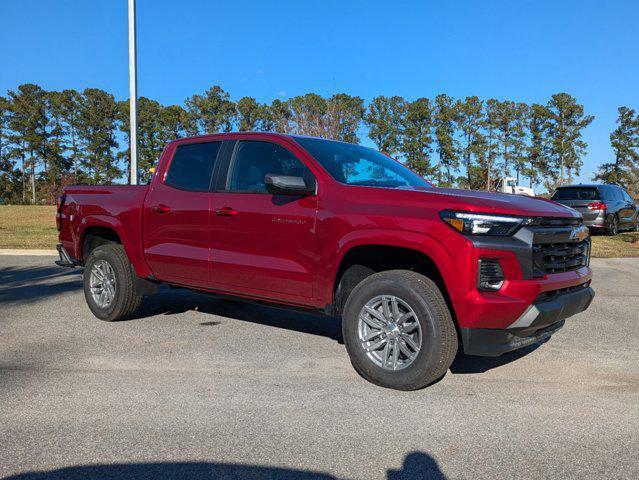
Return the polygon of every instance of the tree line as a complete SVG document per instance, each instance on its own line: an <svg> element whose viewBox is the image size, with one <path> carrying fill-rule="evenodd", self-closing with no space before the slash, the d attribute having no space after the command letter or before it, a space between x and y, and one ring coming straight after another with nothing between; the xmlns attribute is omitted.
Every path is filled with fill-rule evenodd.
<svg viewBox="0 0 639 480"><path fill-rule="evenodd" d="M261 103L249 96L235 101L218 85L187 98L182 105L166 105L142 96L138 102L138 150L139 178L144 182L150 178L149 169L158 159L165 144L172 139L206 133L238 131L269 131L319 136L358 144L364 132L381 151L397 158L413 170L437 185L492 190L500 178L513 175L519 182L551 190L558 185L570 183L580 172L587 145L582 136L584 130L593 120L575 98L566 93L555 93L544 105L493 99L482 100L474 95L458 100L444 94L410 101L398 96L377 96L367 104L362 98L341 93L326 97L311 93L284 100L276 99L269 103ZM64 185L81 183L93 185L113 183L129 175L129 103L99 89L47 91L34 84L24 84L0 97L0 192L4 203L51 203ZM596 179L621 184L638 194L636 182L639 163L639 116L629 107L620 107L618 125L610 137L616 159L600 166Z"/></svg>

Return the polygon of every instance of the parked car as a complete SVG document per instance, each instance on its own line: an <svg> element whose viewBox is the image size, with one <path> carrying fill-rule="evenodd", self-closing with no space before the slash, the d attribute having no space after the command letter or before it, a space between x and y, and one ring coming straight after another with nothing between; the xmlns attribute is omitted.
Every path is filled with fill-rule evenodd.
<svg viewBox="0 0 639 480"><path fill-rule="evenodd" d="M550 201L497 193L435 188L399 163L374 150L357 145L315 138L265 133L229 133L182 139L167 144L149 186L66 186L58 205L60 265L84 267L84 293L91 312L104 321L133 317L144 295L154 294L160 282L244 300L312 310L342 317L344 343L356 370L371 383L407 391L423 387L443 377L460 347L468 354L494 356L547 339L564 325L565 319L586 309L592 300L589 233L577 211Z"/></svg>
<svg viewBox="0 0 639 480"><path fill-rule="evenodd" d="M635 202L621 186L593 184L585 185L576 185L559 187L552 195L552 200L575 209L582 215L585 225L592 229L605 231L611 235L616 235L621 230L639 230L639 210Z"/></svg>

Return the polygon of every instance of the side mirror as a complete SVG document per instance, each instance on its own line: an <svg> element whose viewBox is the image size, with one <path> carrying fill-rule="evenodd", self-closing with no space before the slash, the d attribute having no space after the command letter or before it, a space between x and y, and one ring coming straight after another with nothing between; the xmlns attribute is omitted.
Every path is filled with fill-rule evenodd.
<svg viewBox="0 0 639 480"><path fill-rule="evenodd" d="M267 191L272 194L289 195L315 195L316 191L315 181L313 179L312 185L308 185L302 176L290 176L274 174L266 174L264 180Z"/></svg>

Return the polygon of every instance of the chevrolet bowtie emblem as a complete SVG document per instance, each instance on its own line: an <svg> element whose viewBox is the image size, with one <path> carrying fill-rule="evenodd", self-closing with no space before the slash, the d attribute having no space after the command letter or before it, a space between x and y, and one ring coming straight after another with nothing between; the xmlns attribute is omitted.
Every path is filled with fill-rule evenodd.
<svg viewBox="0 0 639 480"><path fill-rule="evenodd" d="M569 237L570 240L577 241L581 242L582 241L589 237L589 232L588 228L582 225L581 226L575 227L572 228Z"/></svg>

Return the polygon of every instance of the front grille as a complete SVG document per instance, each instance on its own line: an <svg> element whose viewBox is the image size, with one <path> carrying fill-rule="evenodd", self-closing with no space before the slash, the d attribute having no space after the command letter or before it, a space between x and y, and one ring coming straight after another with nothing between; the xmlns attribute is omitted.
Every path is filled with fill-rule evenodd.
<svg viewBox="0 0 639 480"><path fill-rule="evenodd" d="M587 239L580 242L569 242L559 243L537 244L533 244L533 260L535 271L535 276L541 276L545 274L559 273L579 268L588 264L588 260L590 240Z"/></svg>

